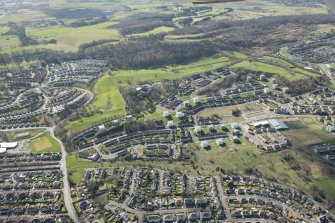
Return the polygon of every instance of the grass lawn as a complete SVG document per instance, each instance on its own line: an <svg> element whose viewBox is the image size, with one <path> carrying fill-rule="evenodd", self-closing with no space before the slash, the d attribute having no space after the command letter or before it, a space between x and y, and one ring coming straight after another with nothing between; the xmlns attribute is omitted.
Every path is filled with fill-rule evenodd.
<svg viewBox="0 0 335 223"><path fill-rule="evenodd" d="M61 148L58 142L52 137L51 137L50 133L44 133L39 137L35 139L31 140L30 144L29 145L30 148L33 153L37 153L54 152L61 152Z"/></svg>
<svg viewBox="0 0 335 223"><path fill-rule="evenodd" d="M3 139L0 135L0 141L7 141L11 142L26 139L31 138L35 136L43 131L46 131L42 128L40 129L24 130L20 130L4 132L5 135L7 139Z"/></svg>
<svg viewBox="0 0 335 223"><path fill-rule="evenodd" d="M138 37L143 37L151 35L154 35L162 33L167 33L174 30L176 28L171 27L161 26L146 32L133 34L127 36L133 37L131 36Z"/></svg>
<svg viewBox="0 0 335 223"><path fill-rule="evenodd" d="M325 178L318 180L315 184L328 196L332 199L335 199L335 177L331 177L333 178Z"/></svg>
<svg viewBox="0 0 335 223"><path fill-rule="evenodd" d="M232 66L230 67L235 68L242 68L248 70L263 72L264 72L281 76L290 80L297 80L302 79L306 76L305 75L298 73L295 74L283 68L268 64L259 62L242 61L242 62L235 64Z"/></svg>
<svg viewBox="0 0 335 223"><path fill-rule="evenodd" d="M291 130L297 129L308 128L308 126L303 122L299 120L297 121L289 121L284 123L288 126L288 128Z"/></svg>
<svg viewBox="0 0 335 223"><path fill-rule="evenodd" d="M114 22L107 22L94 25L75 28L69 27L59 27L45 28L41 29L33 28L27 29L28 36L35 38L40 41L42 40L55 39L57 40L57 44L53 44L33 46L33 48L49 48L58 50L71 51L77 51L79 46L84 43L88 43L94 40L96 41L108 39L113 39L117 40L121 38L121 36L117 30L105 29L110 26L116 23Z"/></svg>
<svg viewBox="0 0 335 223"><path fill-rule="evenodd" d="M311 118L305 117L307 118L301 118L300 121L294 122L287 122L289 128L292 128L289 130L282 133L287 136L291 142L293 147L296 148L304 148L308 146L308 145L312 145L322 143L334 143L335 141L334 137L326 132L322 130L322 127L318 121L312 118Z"/></svg>
<svg viewBox="0 0 335 223"><path fill-rule="evenodd" d="M124 115L125 113L125 105L121 95L118 88L119 85L127 85L124 83L120 84L117 79L113 77L108 75L104 75L101 79L98 80L94 87L94 90L96 94L96 99L88 106L92 107L97 108L102 112L95 115L88 117L81 117L81 119L71 122L65 128L70 132L77 131L83 129L89 128L92 124L101 122L105 119L113 116ZM111 107L108 107L108 99L111 103Z"/></svg>
<svg viewBox="0 0 335 223"><path fill-rule="evenodd" d="M218 115L222 121L226 123L239 122L244 121L244 119L242 116L236 117L232 115L232 111L236 109L238 109L241 111L242 115L243 113L258 112L262 111L262 107L259 104L255 103L250 103L246 104L232 106L228 106L219 108L212 108L206 109L200 112L197 116L207 118L214 116L212 115Z"/></svg>

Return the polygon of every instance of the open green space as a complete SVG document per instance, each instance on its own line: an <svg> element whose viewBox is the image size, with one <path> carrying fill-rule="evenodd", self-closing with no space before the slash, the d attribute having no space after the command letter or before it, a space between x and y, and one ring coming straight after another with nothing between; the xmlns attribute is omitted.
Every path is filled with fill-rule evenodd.
<svg viewBox="0 0 335 223"><path fill-rule="evenodd" d="M38 134L46 130L42 128L40 129L23 130L9 131L5 132L1 132L0 137L0 141L11 142L26 139L34 137Z"/></svg>
<svg viewBox="0 0 335 223"><path fill-rule="evenodd" d="M34 139L30 141L29 146L32 152L35 153L55 152L61 152L61 147L57 141L49 134L51 133L45 133L43 134L37 138Z"/></svg>
<svg viewBox="0 0 335 223"><path fill-rule="evenodd" d="M287 136L291 142L293 147L296 148L305 148L309 146L309 145L313 145L323 143L335 143L335 140L333 136L322 129L323 126L316 120L312 117L304 117L306 118L301 118L300 121L292 122L287 122L288 126L289 127L293 127L289 130L282 133Z"/></svg>
<svg viewBox="0 0 335 223"><path fill-rule="evenodd" d="M141 33L139 33L128 35L128 36L132 37L130 36L139 37L143 37L153 35L164 33L167 33L174 30L176 28L163 26L162 27L158 27L149 31Z"/></svg>
<svg viewBox="0 0 335 223"><path fill-rule="evenodd" d="M317 181L316 182L315 184L324 192L326 196L332 198L330 199L335 199L335 177L331 177L333 178L324 178Z"/></svg>
<svg viewBox="0 0 335 223"><path fill-rule="evenodd" d="M279 67L272 65L260 62L242 61L230 67L235 68L242 68L248 70L256 71L260 72L264 72L272 74L281 76L290 80L297 80L302 79L306 76L304 74L291 72L281 67Z"/></svg>
<svg viewBox="0 0 335 223"><path fill-rule="evenodd" d="M288 126L288 128L291 130L297 129L308 128L308 126L303 122L299 120L297 121L288 121L284 123Z"/></svg>
<svg viewBox="0 0 335 223"><path fill-rule="evenodd" d="M115 22L107 22L94 25L75 28L69 27L57 27L37 29L38 28L31 28L27 30L27 35L32 37L40 41L54 39L58 42L55 44L50 44L44 45L30 46L27 48L48 48L57 50L72 51L77 51L79 46L85 43L89 43L93 41L105 40L109 39L117 40L121 38L121 36L117 30L106 29L109 26L115 24Z"/></svg>

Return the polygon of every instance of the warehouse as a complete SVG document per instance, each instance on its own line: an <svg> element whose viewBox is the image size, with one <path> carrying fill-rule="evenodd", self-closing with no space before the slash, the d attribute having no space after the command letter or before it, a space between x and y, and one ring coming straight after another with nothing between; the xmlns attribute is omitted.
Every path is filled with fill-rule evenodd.
<svg viewBox="0 0 335 223"><path fill-rule="evenodd" d="M280 131L284 130L288 130L288 127L287 126L283 121L279 120L272 119L271 121L270 119L270 123L276 130Z"/></svg>

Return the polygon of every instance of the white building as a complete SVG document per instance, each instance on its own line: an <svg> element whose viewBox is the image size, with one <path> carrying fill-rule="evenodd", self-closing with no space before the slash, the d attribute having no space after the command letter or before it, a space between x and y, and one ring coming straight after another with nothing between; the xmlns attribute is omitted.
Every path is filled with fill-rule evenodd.
<svg viewBox="0 0 335 223"><path fill-rule="evenodd" d="M174 122L172 121L168 121L166 126L167 128L171 128L174 127Z"/></svg>
<svg viewBox="0 0 335 223"><path fill-rule="evenodd" d="M5 143L0 143L0 154L6 153L7 151L7 149L15 149L18 145L18 143L16 142L9 142L11 143L3 142Z"/></svg>
<svg viewBox="0 0 335 223"><path fill-rule="evenodd" d="M235 122L236 123L232 123L231 126L233 129L238 129L239 128L239 124Z"/></svg>
<svg viewBox="0 0 335 223"><path fill-rule="evenodd" d="M216 141L217 145L221 146L221 145L225 144L224 143L223 139L219 138L221 139L216 139Z"/></svg>
<svg viewBox="0 0 335 223"><path fill-rule="evenodd" d="M177 118L181 118L184 117L184 113L180 112L177 112L176 115Z"/></svg>
<svg viewBox="0 0 335 223"><path fill-rule="evenodd" d="M197 97L195 98L193 98L193 102L196 104L199 104L200 103L200 99Z"/></svg>
<svg viewBox="0 0 335 223"><path fill-rule="evenodd" d="M268 88L264 88L264 92L265 94L269 94L270 93L270 89Z"/></svg>
<svg viewBox="0 0 335 223"><path fill-rule="evenodd" d="M199 126L195 126L195 132L197 133L201 133L202 131L201 127Z"/></svg>
<svg viewBox="0 0 335 223"><path fill-rule="evenodd" d="M206 141L201 141L201 147L206 148L210 147L209 146L208 142Z"/></svg>
<svg viewBox="0 0 335 223"><path fill-rule="evenodd" d="M107 130L106 129L105 125L99 125L98 128L99 132L103 132Z"/></svg>
<svg viewBox="0 0 335 223"><path fill-rule="evenodd" d="M170 116L170 112L168 111L163 111L163 116L166 117Z"/></svg>
<svg viewBox="0 0 335 223"><path fill-rule="evenodd" d="M334 131L334 127L330 125L327 125L326 129L328 133L329 132L330 133Z"/></svg>

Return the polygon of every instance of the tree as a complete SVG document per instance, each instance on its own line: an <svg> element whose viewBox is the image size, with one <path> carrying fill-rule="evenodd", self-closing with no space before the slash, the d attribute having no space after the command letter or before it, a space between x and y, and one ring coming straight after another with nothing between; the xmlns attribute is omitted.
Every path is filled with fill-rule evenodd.
<svg viewBox="0 0 335 223"><path fill-rule="evenodd" d="M232 111L232 115L236 117L239 117L241 115L241 111L238 109L233 109Z"/></svg>

